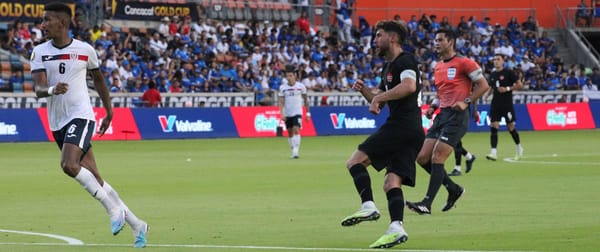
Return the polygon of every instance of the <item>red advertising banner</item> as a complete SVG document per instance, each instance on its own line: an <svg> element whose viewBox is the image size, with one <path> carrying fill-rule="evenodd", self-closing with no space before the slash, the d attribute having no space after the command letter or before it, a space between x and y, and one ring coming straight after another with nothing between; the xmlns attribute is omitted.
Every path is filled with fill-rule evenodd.
<svg viewBox="0 0 600 252"><path fill-rule="evenodd" d="M93 141L100 140L140 140L141 138L137 125L129 108L113 108L114 115L110 126L106 131L104 135L100 137L95 133L92 139ZM38 113L43 124L50 141L55 141L50 130L49 131L49 126L46 108L39 108ZM96 133L99 129L102 121L105 115L105 110L102 108L94 108L94 111L96 119Z"/></svg>
<svg viewBox="0 0 600 252"><path fill-rule="evenodd" d="M533 126L534 130L555 130L578 129L591 129L595 128L594 120L590 109L588 103L554 103L550 104L528 104L527 107Z"/></svg>
<svg viewBox="0 0 600 252"><path fill-rule="evenodd" d="M230 110L239 135L241 137L276 137L277 127L283 127L284 134L282 135L287 136L284 123L282 121L279 108L275 106L268 107L231 107ZM316 132L312 120L303 120L302 123L301 136L316 136Z"/></svg>

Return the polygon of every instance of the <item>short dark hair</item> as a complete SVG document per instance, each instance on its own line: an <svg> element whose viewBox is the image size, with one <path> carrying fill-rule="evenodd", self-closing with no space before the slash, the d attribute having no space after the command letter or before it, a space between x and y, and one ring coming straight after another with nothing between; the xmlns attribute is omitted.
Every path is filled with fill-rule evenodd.
<svg viewBox="0 0 600 252"><path fill-rule="evenodd" d="M456 39L456 35L455 35L454 31L451 30L446 28L440 28L442 29L438 29L435 33L435 35L440 34L440 33L445 35L445 37L449 40L454 40Z"/></svg>
<svg viewBox="0 0 600 252"><path fill-rule="evenodd" d="M45 5L45 11L52 11L60 13L63 13L69 16L70 17L72 17L72 10L70 6L61 2L53 2Z"/></svg>
<svg viewBox="0 0 600 252"><path fill-rule="evenodd" d="M398 43L401 44L404 42L407 36L407 30L406 25L402 22L397 21L393 20L386 20L382 21L379 21L376 25L376 30L382 29L386 32L392 32L397 34L399 39Z"/></svg>

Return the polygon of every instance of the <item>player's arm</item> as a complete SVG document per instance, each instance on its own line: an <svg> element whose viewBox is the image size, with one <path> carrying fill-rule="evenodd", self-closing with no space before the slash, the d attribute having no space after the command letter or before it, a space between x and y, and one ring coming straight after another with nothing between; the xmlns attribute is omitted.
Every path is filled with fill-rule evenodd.
<svg viewBox="0 0 600 252"><path fill-rule="evenodd" d="M113 115L113 111L108 89L105 83L104 77L99 69L91 69L91 74L95 88L101 100L106 111L106 115L102 122L98 133L101 137L109 127L112 120Z"/></svg>
<svg viewBox="0 0 600 252"><path fill-rule="evenodd" d="M472 81L472 91L468 97L463 101L458 101L452 108L463 111L467 109L470 103L472 103L481 97L489 90L489 85L486 78L483 75L481 68L478 68L470 73L469 72L469 77Z"/></svg>
<svg viewBox="0 0 600 252"><path fill-rule="evenodd" d="M519 90L523 88L523 85L522 78L520 78L517 74L516 76L516 80L512 87L511 86L510 90Z"/></svg>
<svg viewBox="0 0 600 252"><path fill-rule="evenodd" d="M371 113L378 114L383 106L387 101L400 99L408 96L413 93L417 91L416 78L416 71L411 69L403 70L400 75L401 83L397 85L393 88L389 90L376 95L373 98L369 110Z"/></svg>
<svg viewBox="0 0 600 252"><path fill-rule="evenodd" d="M36 96L39 98L51 96L53 94L53 90L49 90L47 82L47 76L45 70L41 70L39 71L33 71L32 74L32 79L34 83L34 87Z"/></svg>
<svg viewBox="0 0 600 252"><path fill-rule="evenodd" d="M283 120L285 116L284 115L285 110L284 112L284 110L285 96L281 95L279 95L278 104L280 112L280 115Z"/></svg>
<svg viewBox="0 0 600 252"><path fill-rule="evenodd" d="M382 92L381 90L377 89L377 93L375 94L367 87L362 79L357 79L353 85L352 88L356 91L360 92L363 97L367 100L367 102L371 103L374 96L379 93Z"/></svg>

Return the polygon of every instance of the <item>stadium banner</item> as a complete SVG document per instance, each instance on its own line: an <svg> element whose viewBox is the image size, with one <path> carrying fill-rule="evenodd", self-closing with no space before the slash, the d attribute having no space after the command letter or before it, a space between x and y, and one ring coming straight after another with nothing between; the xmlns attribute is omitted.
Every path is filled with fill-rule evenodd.
<svg viewBox="0 0 600 252"><path fill-rule="evenodd" d="M14 142L37 141L49 141L45 130L43 127L37 112L35 109L0 109L0 142Z"/></svg>
<svg viewBox="0 0 600 252"><path fill-rule="evenodd" d="M486 131L489 132L491 123L490 116L490 105L478 105L477 109L479 116L479 120L475 121L471 114L470 120L469 131L478 132ZM520 104L514 104L515 116L515 128L518 130L533 130L534 128L531 118L531 116L526 105ZM506 121L503 117L499 123L499 127L501 130L506 129Z"/></svg>
<svg viewBox="0 0 600 252"><path fill-rule="evenodd" d="M600 128L600 101L594 101L589 103L590 111L591 109L592 116L594 119L595 124L597 128Z"/></svg>
<svg viewBox="0 0 600 252"><path fill-rule="evenodd" d="M113 116L111 124L103 136L99 136L97 133L100 128L102 121L106 114L105 110L102 108L94 108L94 111L96 122L94 134L92 138L93 141L102 140L140 140L141 138L140 133L137 128L137 125L129 108L113 108ZM47 135L47 140L54 141L51 131L50 132L46 108L39 108L37 111Z"/></svg>
<svg viewBox="0 0 600 252"><path fill-rule="evenodd" d="M191 107L220 107L243 106L254 106L254 93L162 93L162 103L164 107L178 108ZM47 107L47 103L46 98L37 98L33 92L28 93L0 93L0 108L8 108L12 109L23 108L40 108ZM136 100L140 99L143 93L110 93L111 103L113 107L130 108L136 108ZM95 92L90 92L90 99L93 107L102 107L102 101Z"/></svg>
<svg viewBox="0 0 600 252"><path fill-rule="evenodd" d="M200 109L186 108L141 108L137 109L131 109L139 130L143 139L173 139L196 138L215 138L238 137L237 131L230 112L228 108L204 108Z"/></svg>
<svg viewBox="0 0 600 252"><path fill-rule="evenodd" d="M278 126L283 132L283 136L287 136L287 133L285 129L285 125L281 117L279 108L275 106L267 106L263 107L231 107L230 110L240 137L273 137L277 136ZM306 111L303 111L303 118L301 132L301 136L317 136L313 122L314 119L306 120ZM312 111L316 108L311 108L311 117L312 115Z"/></svg>
<svg viewBox="0 0 600 252"><path fill-rule="evenodd" d="M213 108L218 107L251 106L255 106L255 97L253 92L247 93L162 93L162 103L164 107L175 108L200 107L209 107ZM582 91L520 91L513 93L513 103L518 104L543 103L555 103L564 100L568 102L582 102L584 98ZM308 96L310 107L325 106L367 106L369 105L360 93L354 92L309 92ZM37 108L46 107L47 103L45 98L37 98L33 92L27 93L0 93L0 108ZM114 107L133 108L137 107L136 102L142 95L142 93L111 93L111 102ZM95 92L91 92L90 97L93 107L102 107L101 100ZM423 92L423 102L426 103L435 97L435 92ZM480 101L480 104L488 104L492 101L491 100Z"/></svg>
<svg viewBox="0 0 600 252"><path fill-rule="evenodd" d="M196 4L194 3L180 3L154 2L142 2L134 1L112 0L113 8L113 18L118 19L154 21L160 21L162 18L167 17L171 18L174 16L185 17L189 17L193 20L197 20L199 16Z"/></svg>
<svg viewBox="0 0 600 252"><path fill-rule="evenodd" d="M8 1L4 0L0 0L0 22L15 22L13 21L18 20L26 22L42 21L45 4L49 1L37 0L27 0L13 1L15 0ZM72 1L60 1L67 4L68 4L74 13L75 11L75 6Z"/></svg>
<svg viewBox="0 0 600 252"><path fill-rule="evenodd" d="M531 104L527 105L528 110L532 121L534 130L559 130L582 129L591 129L596 128L588 103L557 103L555 104Z"/></svg>
<svg viewBox="0 0 600 252"><path fill-rule="evenodd" d="M310 109L316 132L318 136L327 135L345 135L370 134L376 131L386 120L389 114L388 109L386 108L382 109L380 115L374 115L370 113L367 106L335 106L329 107L326 106L322 107L314 107Z"/></svg>

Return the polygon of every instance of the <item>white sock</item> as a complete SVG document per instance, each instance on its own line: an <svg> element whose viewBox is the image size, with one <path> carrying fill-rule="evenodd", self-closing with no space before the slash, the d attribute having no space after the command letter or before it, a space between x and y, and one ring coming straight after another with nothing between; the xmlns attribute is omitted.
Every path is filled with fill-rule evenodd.
<svg viewBox="0 0 600 252"><path fill-rule="evenodd" d="M288 137L288 144L291 150L293 148L293 144L292 137Z"/></svg>
<svg viewBox="0 0 600 252"><path fill-rule="evenodd" d="M301 136L299 135L294 135L292 138L292 143L294 147L299 148L300 146L301 140Z"/></svg>
<svg viewBox="0 0 600 252"><path fill-rule="evenodd" d="M120 198L118 194L108 182L105 179L103 187L104 189L112 200L119 203L121 207L123 207L126 211L126 222L132 227L137 227L143 223L137 218L137 217Z"/></svg>
<svg viewBox="0 0 600 252"><path fill-rule="evenodd" d="M522 144L519 144L516 146L517 150L517 154L521 155L523 151L523 149L521 145Z"/></svg>
<svg viewBox="0 0 600 252"><path fill-rule="evenodd" d="M361 209L376 209L375 203L372 201L366 201L362 203L362 205Z"/></svg>
<svg viewBox="0 0 600 252"><path fill-rule="evenodd" d="M404 229L403 228L403 223L400 221L392 221L390 224L388 231L385 233L391 233L400 232L405 233Z"/></svg>
<svg viewBox="0 0 600 252"><path fill-rule="evenodd" d="M455 165L454 170L461 171L461 166L456 166Z"/></svg>
<svg viewBox="0 0 600 252"><path fill-rule="evenodd" d="M470 152L466 152L468 153L465 155L465 157L467 160L471 160L473 156Z"/></svg>
<svg viewBox="0 0 600 252"><path fill-rule="evenodd" d="M107 193L100 185L97 181L95 177L87 168L81 167L80 171L75 178L82 186L87 191L103 205L109 215L114 210L118 209L118 204L109 197Z"/></svg>
<svg viewBox="0 0 600 252"><path fill-rule="evenodd" d="M496 155L496 148L492 148L491 150L491 154L494 155Z"/></svg>

